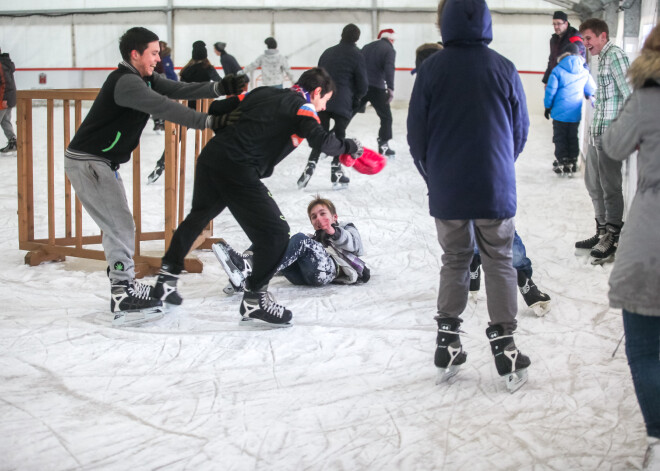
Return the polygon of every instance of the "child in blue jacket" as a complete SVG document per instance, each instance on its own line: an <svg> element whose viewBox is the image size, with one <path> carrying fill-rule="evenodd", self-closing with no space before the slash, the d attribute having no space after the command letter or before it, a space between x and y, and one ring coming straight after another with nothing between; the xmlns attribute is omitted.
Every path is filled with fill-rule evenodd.
<svg viewBox="0 0 660 471"><path fill-rule="evenodd" d="M553 118L553 140L556 160L553 164L555 173L572 175L576 170L577 158L579 154L578 128L581 119L582 107L582 102L585 97L589 99L594 93L596 88L595 83L589 72L584 65L584 60L579 54L578 47L571 43L558 58L558 65L553 70L548 80L544 100L546 119Z"/></svg>

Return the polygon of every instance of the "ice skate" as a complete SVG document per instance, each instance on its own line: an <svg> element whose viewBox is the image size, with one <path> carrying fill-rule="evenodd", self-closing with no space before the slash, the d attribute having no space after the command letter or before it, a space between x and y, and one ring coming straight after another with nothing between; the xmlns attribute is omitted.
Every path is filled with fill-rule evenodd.
<svg viewBox="0 0 660 471"><path fill-rule="evenodd" d="M564 164L563 169L563 174L568 177L571 178L573 177L576 171L576 163L574 162L568 162Z"/></svg>
<svg viewBox="0 0 660 471"><path fill-rule="evenodd" d="M240 308L241 319L239 322L239 327L256 328L280 328L292 326L292 312L276 302L271 293L267 291L267 287L257 290L246 290Z"/></svg>
<svg viewBox="0 0 660 471"><path fill-rule="evenodd" d="M551 298L547 294L540 291L531 278L527 277L524 272L518 270L517 274L518 280L517 280L519 289L528 307L530 307L538 317L542 317L549 311Z"/></svg>
<svg viewBox="0 0 660 471"><path fill-rule="evenodd" d="M588 239L582 240L575 243L575 248L579 250L592 250L599 243L601 238L605 235L606 231L606 226L603 224L599 224L596 220L596 234Z"/></svg>
<svg viewBox="0 0 660 471"><path fill-rule="evenodd" d="M0 149L0 153L15 153L17 150L17 142L15 137L10 139L9 139L8 143L4 148Z"/></svg>
<svg viewBox="0 0 660 471"><path fill-rule="evenodd" d="M438 333L436 343L436 348L434 362L438 370L436 384L441 384L457 374L461 365L465 363L467 355L463 350L459 335L460 319L452 318L443 318L435 317L438 324Z"/></svg>
<svg viewBox="0 0 660 471"><path fill-rule="evenodd" d="M377 140L378 144L379 153L389 159L394 159L396 155L395 151L389 146L388 141L387 141L379 139Z"/></svg>
<svg viewBox="0 0 660 471"><path fill-rule="evenodd" d="M183 300L177 290L177 284L179 276L172 273L171 267L166 264L163 264L159 273L156 284L153 290L153 297L160 300L165 303L172 305L181 305Z"/></svg>
<svg viewBox="0 0 660 471"><path fill-rule="evenodd" d="M531 363L530 359L519 351L516 346L513 339L513 333L504 335L504 330L501 325L494 325L486 328L486 333L489 339L497 370L499 375L504 378L507 389L512 393L516 391L526 383L528 378L527 369Z"/></svg>
<svg viewBox="0 0 660 471"><path fill-rule="evenodd" d="M309 160L303 172L297 182L298 189L304 189L307 185L313 175L317 163Z"/></svg>
<svg viewBox="0 0 660 471"><path fill-rule="evenodd" d="M591 250L590 255L592 258L591 263L594 265L601 265L614 261L616 251L618 247L619 236L621 228L612 224L607 224L606 229L606 233L600 240L596 246Z"/></svg>
<svg viewBox="0 0 660 471"><path fill-rule="evenodd" d="M224 241L222 240L212 245L212 249L218 260L227 274L230 282L235 292L243 291L245 280L252 272L252 253L248 252L241 254L236 251Z"/></svg>
<svg viewBox="0 0 660 471"><path fill-rule="evenodd" d="M341 164L332 164L331 167L331 181L333 185L333 190L337 190L349 188L348 187L350 180L346 175L345 177Z"/></svg>
<svg viewBox="0 0 660 471"><path fill-rule="evenodd" d="M481 260L479 254L475 254L471 262L469 270L470 279L469 290L470 295L473 300L476 301L480 288L481 274Z"/></svg>
<svg viewBox="0 0 660 471"><path fill-rule="evenodd" d="M237 293L243 292L245 287L241 286L237 288L235 288L229 281L223 289L223 291L227 296L231 296Z"/></svg>
<svg viewBox="0 0 660 471"><path fill-rule="evenodd" d="M163 310L161 301L150 296L151 287L144 284L135 284L127 280L113 281L111 285L111 311L115 314L111 326L116 327L132 326L152 321L157 320L163 317Z"/></svg>
<svg viewBox="0 0 660 471"><path fill-rule="evenodd" d="M642 470L660 470L660 439L653 437L648 437L648 445L643 461L642 466Z"/></svg>
<svg viewBox="0 0 660 471"><path fill-rule="evenodd" d="M159 160L156 165L153 171L149 174L148 179L148 184L151 184L157 181L163 173L164 171L164 160Z"/></svg>
<svg viewBox="0 0 660 471"><path fill-rule="evenodd" d="M162 119L154 119L154 124L153 131L158 132L156 133L161 134L165 129L164 120Z"/></svg>

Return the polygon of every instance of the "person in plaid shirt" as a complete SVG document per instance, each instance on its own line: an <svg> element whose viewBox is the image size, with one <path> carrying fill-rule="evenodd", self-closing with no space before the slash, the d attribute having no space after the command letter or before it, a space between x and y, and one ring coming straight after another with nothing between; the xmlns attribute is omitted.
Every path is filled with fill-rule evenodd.
<svg viewBox="0 0 660 471"><path fill-rule="evenodd" d="M589 249L593 264L600 264L613 261L618 244L619 235L621 230L624 205L622 187L622 162L611 159L602 151L601 136L619 113L626 99L632 92L626 80L626 75L629 64L629 60L624 51L610 41L607 22L594 18L585 21L579 28L584 40L585 46L592 55L598 55L598 67L596 99L594 105L594 114L590 129L590 136L586 159L585 183L594 206L597 229L596 235L588 239L576 242L575 247L579 249Z"/></svg>

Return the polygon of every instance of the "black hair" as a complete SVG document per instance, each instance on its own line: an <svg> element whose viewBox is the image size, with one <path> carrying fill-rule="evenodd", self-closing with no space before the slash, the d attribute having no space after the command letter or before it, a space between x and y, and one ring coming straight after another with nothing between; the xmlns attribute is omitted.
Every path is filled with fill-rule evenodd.
<svg viewBox="0 0 660 471"><path fill-rule="evenodd" d="M264 41L267 46L268 49L277 49L277 42L273 37L269 37Z"/></svg>
<svg viewBox="0 0 660 471"><path fill-rule="evenodd" d="M355 43L359 40L361 32L358 26L352 23L345 26L342 31L341 36L341 40L346 42Z"/></svg>
<svg viewBox="0 0 660 471"><path fill-rule="evenodd" d="M119 43L119 47L122 58L129 63L131 56L131 51L136 50L141 56L147 48L149 43L159 40L159 37L151 31L142 27L134 27L125 32L121 37Z"/></svg>
<svg viewBox="0 0 660 471"><path fill-rule="evenodd" d="M297 84L305 90L310 93L318 87L321 87L321 97L325 96L327 93L335 91L335 83L331 77L324 68L316 67L308 70L303 73L298 80Z"/></svg>

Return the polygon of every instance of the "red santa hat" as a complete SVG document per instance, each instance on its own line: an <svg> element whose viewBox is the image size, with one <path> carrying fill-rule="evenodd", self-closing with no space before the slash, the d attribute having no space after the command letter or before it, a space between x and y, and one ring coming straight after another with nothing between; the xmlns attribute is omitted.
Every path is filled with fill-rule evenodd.
<svg viewBox="0 0 660 471"><path fill-rule="evenodd" d="M377 38L378 39L384 38L387 39L394 39L394 30L390 28L386 29L384 29L379 32Z"/></svg>

